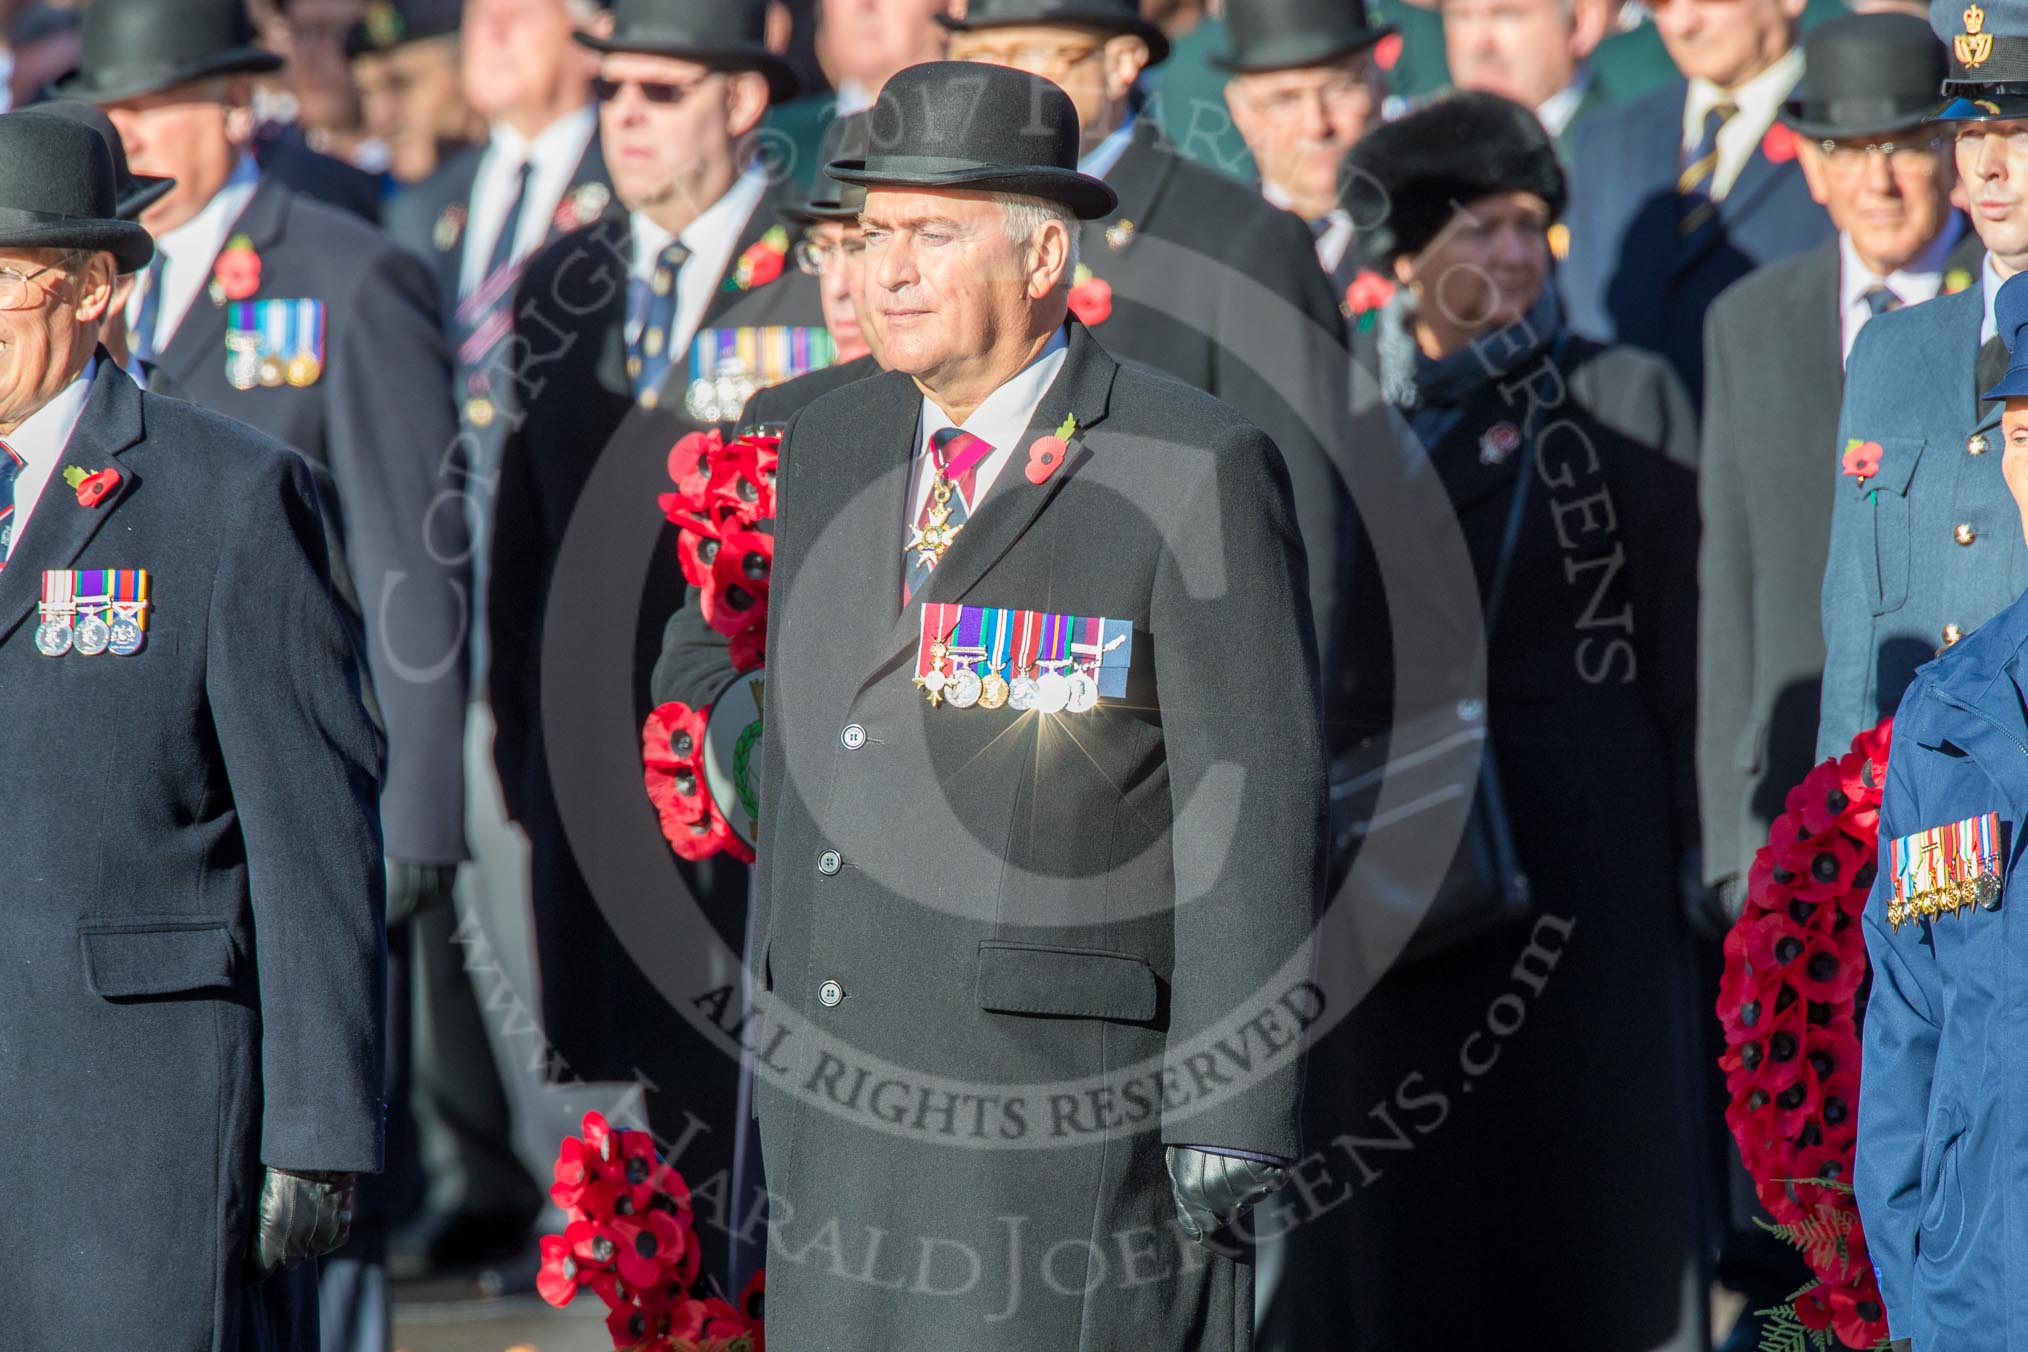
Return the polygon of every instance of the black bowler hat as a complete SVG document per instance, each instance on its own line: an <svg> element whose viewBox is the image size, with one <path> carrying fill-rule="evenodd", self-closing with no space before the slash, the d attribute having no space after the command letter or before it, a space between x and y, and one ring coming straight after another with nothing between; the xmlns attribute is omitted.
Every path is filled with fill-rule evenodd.
<svg viewBox="0 0 2028 1352"><path fill-rule="evenodd" d="M242 0L94 0L84 16L80 70L53 87L54 96L103 104L142 96L192 82L226 75L270 72L282 68L283 58L258 46Z"/></svg>
<svg viewBox="0 0 2028 1352"><path fill-rule="evenodd" d="M1057 85L1022 71L985 64L946 61L925 63L904 69L889 80L867 115L868 151L863 157L844 157L825 166L833 179L869 186L964 189L1034 196L1062 203L1083 220L1104 218L1117 208L1117 194L1101 179L1078 172L1081 133L1075 105Z"/></svg>
<svg viewBox="0 0 2028 1352"><path fill-rule="evenodd" d="M1148 44L1150 65L1160 64L1169 55L1169 40L1159 27L1142 17L1137 0L970 0L962 19L938 13L938 21L952 31L969 32L1009 26L1067 26L1097 30L1104 33L1138 36Z"/></svg>
<svg viewBox="0 0 2028 1352"><path fill-rule="evenodd" d="M117 215L124 220L137 220L144 211L173 188L176 180L170 177L134 174L130 168L121 138L109 117L94 105L77 101L55 101L33 105L24 112L61 118L88 127L107 145L113 161Z"/></svg>
<svg viewBox="0 0 2028 1352"><path fill-rule="evenodd" d="M1937 91L1946 74L1945 54L1926 23L1909 14L1885 12L1847 15L1819 25L1805 39L1805 72L1782 112L1784 122L1803 136L1822 139L1897 133L1928 122L1936 107Z"/></svg>
<svg viewBox="0 0 2028 1352"><path fill-rule="evenodd" d="M346 34L345 51L348 59L391 51L414 42L455 34L461 28L462 0L369 0L363 15Z"/></svg>
<svg viewBox="0 0 2028 1352"><path fill-rule="evenodd" d="M758 72L766 78L774 103L794 97L800 87L792 67L765 47L765 0L619 0L613 10L615 27L608 38L579 32L576 41L596 51L646 54L678 58L716 69Z"/></svg>
<svg viewBox="0 0 2028 1352"><path fill-rule="evenodd" d="M1260 73L1319 65L1370 47L1396 31L1392 25L1370 23L1364 0L1227 0L1225 18L1231 52L1210 57L1213 65L1235 74Z"/></svg>
<svg viewBox="0 0 2028 1352"><path fill-rule="evenodd" d="M120 273L135 272L147 265L155 249L150 235L140 224L119 218L112 153L96 131L78 122L32 110L0 115L0 247L68 249L111 254Z"/></svg>
<svg viewBox="0 0 2028 1352"><path fill-rule="evenodd" d="M813 190L813 196L804 202L778 207L778 214L789 223L805 226L826 222L856 222L864 205L866 191L864 185L827 179ZM835 118L826 128L819 152L820 161L827 163L842 159L863 159L868 152L867 115L861 112Z"/></svg>
<svg viewBox="0 0 2028 1352"><path fill-rule="evenodd" d="M1947 104L1934 115L1940 122L2028 118L2028 3L2023 0L1996 0L1989 6L1955 0L1932 0L1929 24L1946 48L1950 64L1942 89Z"/></svg>

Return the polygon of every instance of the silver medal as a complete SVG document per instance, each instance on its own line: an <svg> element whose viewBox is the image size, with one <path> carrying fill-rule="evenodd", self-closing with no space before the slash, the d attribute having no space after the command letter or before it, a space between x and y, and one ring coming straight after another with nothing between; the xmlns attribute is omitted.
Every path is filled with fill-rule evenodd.
<svg viewBox="0 0 2028 1352"><path fill-rule="evenodd" d="M73 644L73 627L64 619L45 619L36 629L35 644L39 652L46 657L59 657L70 651Z"/></svg>
<svg viewBox="0 0 2028 1352"><path fill-rule="evenodd" d="M105 653L111 641L111 631L104 619L95 614L84 617L79 623L75 632L74 643L76 649L80 654L88 656Z"/></svg>
<svg viewBox="0 0 2028 1352"><path fill-rule="evenodd" d="M1038 689L1038 683L1032 676L1019 675L1010 684L1008 705L1018 711L1027 711L1036 708Z"/></svg>
<svg viewBox="0 0 2028 1352"><path fill-rule="evenodd" d="M1088 712L1097 706L1099 698L1099 691L1096 681L1084 671L1078 671L1066 678L1067 694L1065 707L1067 712L1078 713Z"/></svg>
<svg viewBox="0 0 2028 1352"><path fill-rule="evenodd" d="M1053 714L1066 711L1069 698L1069 681L1058 672L1051 671L1046 673L1036 681L1035 707L1041 712Z"/></svg>
<svg viewBox="0 0 2028 1352"><path fill-rule="evenodd" d="M946 687L944 698L956 708L970 708L977 704L982 693L982 682L975 670L967 667L960 669Z"/></svg>
<svg viewBox="0 0 2028 1352"><path fill-rule="evenodd" d="M145 632L134 617L121 615L115 618L109 626L109 648L114 655L131 656L139 652L145 641Z"/></svg>

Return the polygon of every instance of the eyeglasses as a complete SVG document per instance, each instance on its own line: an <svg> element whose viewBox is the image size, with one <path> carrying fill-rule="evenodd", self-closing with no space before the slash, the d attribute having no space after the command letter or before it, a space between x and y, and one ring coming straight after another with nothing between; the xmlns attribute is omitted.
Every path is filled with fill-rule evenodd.
<svg viewBox="0 0 2028 1352"><path fill-rule="evenodd" d="M25 274L11 267L0 266L0 311L19 311L35 308L38 301L33 298L29 284L47 273L60 270L68 264L69 259Z"/></svg>
<svg viewBox="0 0 2028 1352"><path fill-rule="evenodd" d="M1363 72L1338 77L1311 89L1283 89L1257 94L1251 100L1255 112L1263 119L1280 122L1293 120L1307 111L1313 98L1320 99L1327 112L1335 113L1370 108L1375 101L1375 90L1370 75Z"/></svg>
<svg viewBox="0 0 2028 1352"><path fill-rule="evenodd" d="M1855 172L1875 155L1885 158L1891 169L1906 173L1934 172L1938 164L1937 152L1941 149L1941 140L1932 136L1909 142L1860 143L1825 139L1817 143L1827 162L1833 169L1843 172Z"/></svg>
<svg viewBox="0 0 2028 1352"><path fill-rule="evenodd" d="M622 92L629 87L637 88L647 103L659 105L676 104L714 77L709 75L681 83L663 81L617 80L597 77L590 83L593 96L599 103L608 103L618 99Z"/></svg>
<svg viewBox="0 0 2028 1352"><path fill-rule="evenodd" d="M823 244L812 238L806 237L798 241L792 251L792 256L799 270L808 276L819 276L838 262L854 260L863 255L865 248L864 239L852 233L835 244Z"/></svg>
<svg viewBox="0 0 2028 1352"><path fill-rule="evenodd" d="M1062 77L1103 50L1104 44L1089 44L1081 46L1056 46L1028 45L1000 48L984 45L965 44L952 46L951 59L1018 69L1060 83Z"/></svg>

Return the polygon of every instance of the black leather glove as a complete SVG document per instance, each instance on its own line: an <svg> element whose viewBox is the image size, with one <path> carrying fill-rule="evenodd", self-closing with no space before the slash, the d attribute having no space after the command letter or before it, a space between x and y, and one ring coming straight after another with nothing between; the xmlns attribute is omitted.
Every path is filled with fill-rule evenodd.
<svg viewBox="0 0 2028 1352"><path fill-rule="evenodd" d="M257 1212L257 1223L249 1263L258 1282L302 1261L327 1254L343 1244L351 1227L354 1175L341 1173L298 1173L269 1168L265 1172Z"/></svg>
<svg viewBox="0 0 2028 1352"><path fill-rule="evenodd" d="M1236 1219L1241 1213L1282 1186L1286 1178L1286 1169L1263 1161L1215 1153L1186 1146L1166 1147L1166 1162L1180 1226L1191 1239L1199 1242Z"/></svg>
<svg viewBox="0 0 2028 1352"><path fill-rule="evenodd" d="M427 864L388 859L386 863L386 923L388 927L398 926L426 908L450 903L457 876L456 865Z"/></svg>

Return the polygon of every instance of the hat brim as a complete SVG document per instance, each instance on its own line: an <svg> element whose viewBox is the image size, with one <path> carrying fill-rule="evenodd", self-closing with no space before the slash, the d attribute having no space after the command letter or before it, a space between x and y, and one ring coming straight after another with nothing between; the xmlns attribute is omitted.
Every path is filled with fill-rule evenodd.
<svg viewBox="0 0 2028 1352"><path fill-rule="evenodd" d="M2028 398L2028 366L2011 366L1999 382L1980 396L1981 400L2003 401L2012 398Z"/></svg>
<svg viewBox="0 0 2028 1352"><path fill-rule="evenodd" d="M1931 123L1935 111L1933 102L1927 101L1920 107L1882 110L1872 115L1843 117L1823 115L1823 105L1790 100L1782 105L1780 121L1798 134L1811 139L1838 139L1856 136L1884 135L1912 130Z"/></svg>
<svg viewBox="0 0 2028 1352"><path fill-rule="evenodd" d="M2014 120L2028 118L2028 86L2010 85L1981 90L1973 88L1954 95L1932 114L1931 120L1935 122L1953 122L1999 120Z"/></svg>
<svg viewBox="0 0 2028 1352"><path fill-rule="evenodd" d="M278 54L247 45L214 53L199 61L180 66L150 71L117 69L97 75L80 70L51 86L51 96L102 105L142 97L192 82L234 74L263 74L280 70L285 63Z"/></svg>
<svg viewBox="0 0 2028 1352"><path fill-rule="evenodd" d="M804 226L829 223L856 224L860 214L859 208L847 208L838 202L826 200L815 200L797 204L779 206L776 213L784 222Z"/></svg>
<svg viewBox="0 0 2028 1352"><path fill-rule="evenodd" d="M937 157L899 156L881 161L854 159L832 161L824 170L832 179L874 187L967 190L1034 196L1061 203L1083 220L1102 219L1117 210L1118 194L1102 180L1078 171L1047 166L1001 166Z"/></svg>
<svg viewBox="0 0 2028 1352"><path fill-rule="evenodd" d="M800 83L793 69L782 59L763 49L747 47L723 48L697 47L674 37L660 38L653 34L630 34L622 30L605 38L581 31L573 35L579 44L595 52L661 56L689 61L720 71L757 73L764 77L769 87L771 103L784 103L800 93Z"/></svg>
<svg viewBox="0 0 2028 1352"><path fill-rule="evenodd" d="M132 175L130 191L119 199L116 209L120 219L132 221L138 220L139 216L173 189L176 183L174 178L162 176Z"/></svg>
<svg viewBox="0 0 2028 1352"><path fill-rule="evenodd" d="M1139 36L1149 48L1148 66L1163 64L1170 54L1170 43L1166 34L1157 26L1137 16L1122 14L1095 15L1071 12L1064 14L1045 13L1027 16L1008 16L977 20L963 19L940 13L934 17L948 32L963 33L1010 27L1071 27L1096 30L1113 35Z"/></svg>
<svg viewBox="0 0 2028 1352"><path fill-rule="evenodd" d="M116 219L94 219L52 220L37 213L0 209L0 248L70 249L93 253L104 252L113 255L118 273L136 272L147 266L154 254L154 243L147 230L135 222Z"/></svg>
<svg viewBox="0 0 2028 1352"><path fill-rule="evenodd" d="M1262 74L1325 64L1369 49L1398 31L1395 25L1383 24L1362 29L1346 35L1294 37L1269 41L1243 55L1223 53L1212 54L1207 59L1208 64L1229 74Z"/></svg>

